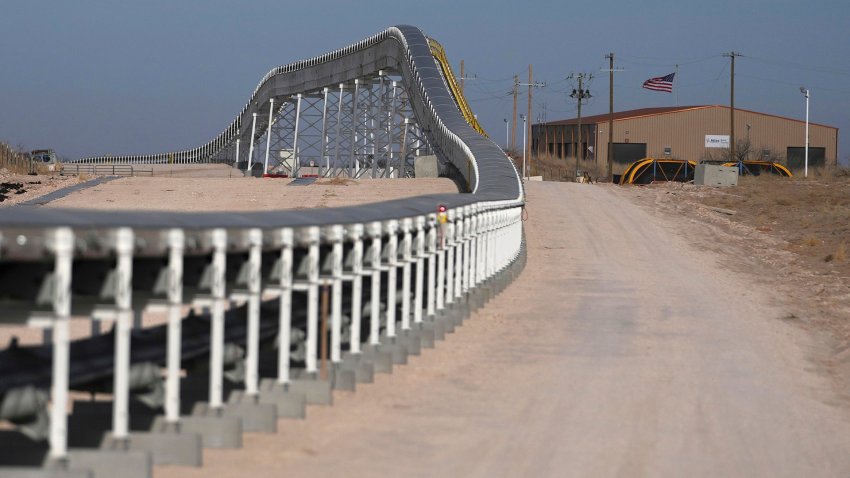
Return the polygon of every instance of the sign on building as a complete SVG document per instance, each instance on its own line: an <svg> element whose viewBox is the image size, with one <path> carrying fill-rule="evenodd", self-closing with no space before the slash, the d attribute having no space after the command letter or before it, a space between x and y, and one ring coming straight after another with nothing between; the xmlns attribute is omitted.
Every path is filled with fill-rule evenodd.
<svg viewBox="0 0 850 478"><path fill-rule="evenodd" d="M730 148L730 135L705 135L705 148Z"/></svg>

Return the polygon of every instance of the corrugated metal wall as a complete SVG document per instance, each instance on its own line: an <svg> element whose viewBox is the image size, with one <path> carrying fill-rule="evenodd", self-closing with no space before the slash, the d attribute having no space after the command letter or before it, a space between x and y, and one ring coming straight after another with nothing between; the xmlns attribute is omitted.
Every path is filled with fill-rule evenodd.
<svg viewBox="0 0 850 478"><path fill-rule="evenodd" d="M729 135L729 109L720 105L657 115L626 119L614 122L614 142L646 143L648 156L660 158L664 157L664 147L672 148L670 157L700 161L710 155L720 159L721 149L705 148L705 135ZM762 149L769 149L784 161L787 147L801 147L805 145L805 123L799 121L740 110L736 110L735 119L736 141L747 138L749 124L749 138L754 151L754 159L761 159ZM826 149L826 160L828 165L836 165L837 129L818 125L810 124L810 147L822 147ZM608 123L599 123L600 130L598 147L600 161L607 157ZM614 173L626 168L614 162Z"/></svg>

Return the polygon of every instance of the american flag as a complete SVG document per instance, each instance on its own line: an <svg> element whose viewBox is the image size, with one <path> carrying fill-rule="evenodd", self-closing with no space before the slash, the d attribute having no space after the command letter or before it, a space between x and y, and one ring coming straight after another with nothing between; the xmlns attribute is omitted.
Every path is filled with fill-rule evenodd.
<svg viewBox="0 0 850 478"><path fill-rule="evenodd" d="M672 84L675 74L676 73L672 73L662 77L651 78L647 80L643 83L643 88L655 91L659 91L671 93L672 91Z"/></svg>

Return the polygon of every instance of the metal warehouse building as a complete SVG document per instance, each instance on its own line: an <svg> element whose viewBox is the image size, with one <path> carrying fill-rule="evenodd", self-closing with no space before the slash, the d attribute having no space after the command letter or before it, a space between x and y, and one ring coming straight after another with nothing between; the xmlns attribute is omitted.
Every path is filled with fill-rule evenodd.
<svg viewBox="0 0 850 478"><path fill-rule="evenodd" d="M685 159L697 161L718 160L728 153L730 122L730 111L728 106L705 105L700 106L648 108L614 113L613 126L613 172L618 175L631 163L644 157ZM805 123L799 120L735 108L735 140L739 151L748 143L748 159L779 161L792 169L802 169L805 141ZM573 157L578 149L578 119L570 119L532 125L532 154L555 159ZM593 162L600 170L607 165L609 114L582 117L582 157L587 168ZM838 154L838 128L810 123L809 167L836 166Z"/></svg>

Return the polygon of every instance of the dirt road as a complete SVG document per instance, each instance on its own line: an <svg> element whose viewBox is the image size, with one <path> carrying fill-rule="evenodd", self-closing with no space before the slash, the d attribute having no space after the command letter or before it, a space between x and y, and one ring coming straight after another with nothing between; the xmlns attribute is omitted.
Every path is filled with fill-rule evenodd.
<svg viewBox="0 0 850 478"><path fill-rule="evenodd" d="M718 266L716 253L698 251L610 187L560 183L530 183L527 230L530 258L524 275L444 342L409 364L350 395L339 395L333 408L310 408L307 421L283 421L276 436L247 435L244 450L206 451L204 469L157 468L156 477L221 476L590 476L850 476L850 422L845 402L837 398L811 358L821 346L799 327L782 319L784 312L769 292Z"/></svg>

